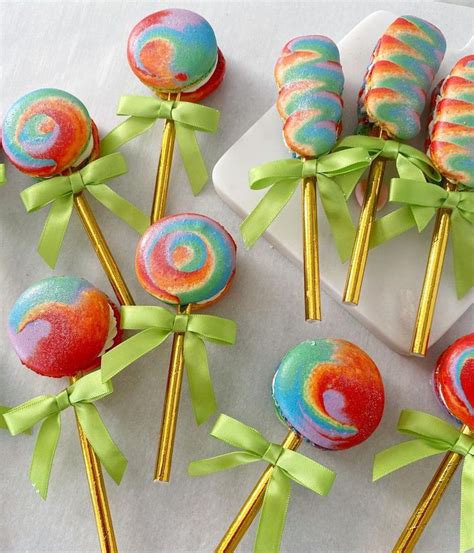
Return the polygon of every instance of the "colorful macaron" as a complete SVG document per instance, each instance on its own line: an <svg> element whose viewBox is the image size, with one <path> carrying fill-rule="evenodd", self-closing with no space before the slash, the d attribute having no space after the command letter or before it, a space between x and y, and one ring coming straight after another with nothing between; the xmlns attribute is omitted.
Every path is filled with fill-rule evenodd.
<svg viewBox="0 0 474 553"><path fill-rule="evenodd" d="M338 450L350 448L366 440L378 426L384 410L384 389L381 376L373 360L357 346L347 341L338 339L321 339L313 341L305 341L290 350L281 361L273 381L273 396L277 412L292 429L312 444L321 448L331 450Z"/></svg>
<svg viewBox="0 0 474 553"><path fill-rule="evenodd" d="M232 281L236 266L236 245L229 233L217 222L202 215L188 213L176 215L167 216L151 226L145 233L137 246L135 267L138 280L145 290L158 299L166 303L176 305L186 305L190 304L203 306L213 303L226 293Z"/></svg>
<svg viewBox="0 0 474 553"><path fill-rule="evenodd" d="M74 376L98 367L100 363L100 356L120 339L118 332L118 310L106 295L87 281L81 278L69 276L47 278L38 282L22 293L11 309L8 320L8 332L12 345L23 364L33 371L45 376L54 377Z"/></svg>
<svg viewBox="0 0 474 553"><path fill-rule="evenodd" d="M76 169L88 161L98 156L99 142L97 130L86 108L78 98L62 90L45 88L27 94L16 101L6 113L2 127L2 142L5 153L9 159L20 171L33 177L48 177L62 173L67 170Z"/></svg>

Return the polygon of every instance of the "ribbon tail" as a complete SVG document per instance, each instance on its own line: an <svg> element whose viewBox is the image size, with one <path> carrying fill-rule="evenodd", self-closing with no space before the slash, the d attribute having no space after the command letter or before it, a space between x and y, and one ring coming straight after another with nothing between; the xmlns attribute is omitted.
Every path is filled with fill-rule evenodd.
<svg viewBox="0 0 474 553"><path fill-rule="evenodd" d="M141 235L147 230L151 223L150 218L133 204L122 197L105 184L90 186L87 189L97 200L119 218L135 230Z"/></svg>
<svg viewBox="0 0 474 553"><path fill-rule="evenodd" d="M51 268L55 267L57 260L70 219L73 208L73 196L72 194L58 198L54 201L46 219L38 244L38 252L45 261Z"/></svg>
<svg viewBox="0 0 474 553"><path fill-rule="evenodd" d="M154 125L157 119L131 116L126 120L110 131L100 142L100 152L101 158L114 152L123 145L139 135L144 133Z"/></svg>
<svg viewBox="0 0 474 553"><path fill-rule="evenodd" d="M191 332L187 332L184 339L184 363L186 368L188 384L196 423L199 425L207 420L217 409L217 404L209 371L207 354L205 345L202 339L197 335Z"/></svg>
<svg viewBox="0 0 474 553"><path fill-rule="evenodd" d="M191 462L188 467L188 474L191 476L202 476L235 468L235 467L248 464L259 460L261 458L252 453L244 451L238 451L213 457Z"/></svg>
<svg viewBox="0 0 474 553"><path fill-rule="evenodd" d="M346 202L349 199L356 186L360 180L367 169L367 166L363 167L363 168L347 173L336 175L331 176L331 180L333 180L342 191L345 197Z"/></svg>
<svg viewBox="0 0 474 553"><path fill-rule="evenodd" d="M208 172L198 144L194 129L182 123L175 122L176 130L176 138L185 169L194 195L199 194L208 180Z"/></svg>
<svg viewBox="0 0 474 553"><path fill-rule="evenodd" d="M250 213L242 223L240 227L241 234L245 245L248 248L252 247L265 231L289 201L297 188L300 179L295 179L291 180L281 180L273 185L260 201L253 211Z"/></svg>
<svg viewBox="0 0 474 553"><path fill-rule="evenodd" d="M148 328L125 341L110 350L103 355L101 361L101 367L102 381L106 382L115 376L120 372L142 356L149 352L163 343L170 334L170 331L153 328Z"/></svg>
<svg viewBox="0 0 474 553"><path fill-rule="evenodd" d="M416 226L416 222L413 216L413 212L407 205L394 211L375 221L373 227L370 239L369 247L374 248L384 243L393 239Z"/></svg>
<svg viewBox="0 0 474 553"><path fill-rule="evenodd" d="M274 469L266 490L262 506L262 510L254 549L254 553L278 553L282 535L285 523L291 489L291 483L289 479L277 465Z"/></svg>
<svg viewBox="0 0 474 553"><path fill-rule="evenodd" d="M468 221L463 218L456 210L451 216L452 226L452 230L453 260L456 291L458 299L462 299L474 285L474 270L473 266L474 254L474 226Z"/></svg>
<svg viewBox="0 0 474 553"><path fill-rule="evenodd" d="M8 429L6 422L3 416L3 414L9 411L10 409L10 408L0 405L0 428L3 429Z"/></svg>
<svg viewBox="0 0 474 553"><path fill-rule="evenodd" d="M95 453L110 476L117 484L120 484L128 462L120 450L111 437L109 432L101 418L99 413L95 405L88 403L77 403L74 407L80 425L83 430L86 437L93 449Z"/></svg>
<svg viewBox="0 0 474 553"><path fill-rule="evenodd" d="M32 459L29 476L33 485L43 500L47 498L48 489L51 471L61 429L60 413L56 413L46 418L41 427L37 439Z"/></svg>
<svg viewBox="0 0 474 553"><path fill-rule="evenodd" d="M461 553L474 549L474 456L469 454L464 458L464 463L461 480L461 504L460 527L460 549Z"/></svg>

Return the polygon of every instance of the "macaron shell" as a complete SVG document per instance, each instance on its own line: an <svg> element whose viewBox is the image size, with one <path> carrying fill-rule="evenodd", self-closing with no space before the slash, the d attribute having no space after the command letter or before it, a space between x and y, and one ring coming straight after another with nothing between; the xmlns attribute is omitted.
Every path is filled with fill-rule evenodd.
<svg viewBox="0 0 474 553"><path fill-rule="evenodd" d="M380 422L384 407L384 389L380 373L371 358L357 346L344 340L334 339L321 339L313 341L305 341L289 351L282 360L273 379L273 396L277 410L291 428L312 444L323 449L340 450L352 447L366 440L375 430Z"/></svg>
<svg viewBox="0 0 474 553"><path fill-rule="evenodd" d="M340 96L334 93L325 90L321 90L320 84L312 81L297 81L285 86L280 89L276 105L279 113L284 120L296 112L304 110L318 110L323 114L325 119L336 121L342 120L342 100Z"/></svg>
<svg viewBox="0 0 474 553"><path fill-rule="evenodd" d="M282 57L297 52L310 52L314 54L318 57L325 60L330 61L340 62L340 57L338 48L331 39L323 35L307 35L296 37L290 40L282 49Z"/></svg>
<svg viewBox="0 0 474 553"><path fill-rule="evenodd" d="M307 110L295 113L286 119L283 128L283 135L286 144L291 151L304 158L315 158L329 152L334 146L338 137L338 125L333 121L325 119L319 110Z"/></svg>

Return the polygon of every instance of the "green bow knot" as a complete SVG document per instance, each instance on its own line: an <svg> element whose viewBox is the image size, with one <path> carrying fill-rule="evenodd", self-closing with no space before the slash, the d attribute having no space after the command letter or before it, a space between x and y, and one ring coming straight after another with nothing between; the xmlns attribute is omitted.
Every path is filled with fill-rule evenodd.
<svg viewBox="0 0 474 553"><path fill-rule="evenodd" d="M316 177L321 201L333 235L338 253L343 261L349 258L355 233L355 228L347 205L347 201L364 171L370 164L371 158L366 151L359 147L329 154L316 159L307 160L297 159L288 159L271 162L251 169L249 175L250 187L255 190L270 188L256 207L241 224L241 233L246 247L251 247L269 226L289 201L295 192L301 179L309 177Z"/></svg>
<svg viewBox="0 0 474 553"><path fill-rule="evenodd" d="M194 461L189 466L188 471L191 476L202 476L259 461L264 461L275 467L273 471L266 489L262 506L262 511L254 549L255 553L269 553L278 551L284 526L291 488L291 480L325 497L330 491L336 476L331 470L301 454L269 441L255 429L248 426L235 419L222 414L217 420L210 435L241 450L210 458Z"/></svg>
<svg viewBox="0 0 474 553"><path fill-rule="evenodd" d="M174 120L176 131L176 137L183 162L192 190L195 195L201 191L208 179L208 173L195 135L195 131L215 133L217 129L220 115L218 111L209 107L189 102L173 100L164 100L158 97L124 96L120 99L117 115L129 115L127 120L111 131L101 142L101 150L104 154L113 152L122 145L151 128L158 119Z"/></svg>
<svg viewBox="0 0 474 553"><path fill-rule="evenodd" d="M467 191L450 191L440 186L428 183L424 180L415 180L407 178L396 178L391 180L390 201L406 204L406 206L390 214L396 225L408 228L416 225L420 232L424 230L436 213L437 209L446 208L451 210L451 233L452 239L454 272L457 296L461 299L474 285L474 271L472 271L472 259L474 259L474 193Z"/></svg>
<svg viewBox="0 0 474 553"><path fill-rule="evenodd" d="M85 190L92 194L97 200L118 217L142 235L151 223L149 217L136 207L116 193L108 186L104 182L127 172L127 165L122 155L117 152L91 162L82 169L69 175L63 175L40 181L21 192L21 198L28 213L38 210L52 203L39 241L38 250L40 254L50 267L54 268L70 219L74 205L74 197Z"/></svg>
<svg viewBox="0 0 474 553"><path fill-rule="evenodd" d="M112 393L113 389L111 383L102 384L100 371L96 371L81 378L55 396L39 396L9 410L3 416L11 434L16 435L30 429L37 423L43 421L37 438L30 470L30 479L42 498L46 500L51 470L61 430L61 412L72 406L78 421L91 446L110 476L119 485L127 465L127 460L112 439L97 410L93 403Z"/></svg>
<svg viewBox="0 0 474 553"><path fill-rule="evenodd" d="M184 334L183 358L195 417L198 424L206 421L215 411L217 406L209 370L207 353L204 341L225 345L235 344L236 334L236 325L234 321L215 316L199 314L174 314L159 306L129 306L121 308L121 328L142 331L102 355L101 368L103 380L108 381L139 358L159 346L174 333Z"/></svg>
<svg viewBox="0 0 474 553"><path fill-rule="evenodd" d="M414 440L403 442L378 453L375 457L373 472L373 479L376 480L419 460L450 451L458 454L464 457L461 481L460 549L462 553L474 547L474 437L460 431L455 427L441 419L423 412L412 410L402 410L397 427L399 432L415 437Z"/></svg>

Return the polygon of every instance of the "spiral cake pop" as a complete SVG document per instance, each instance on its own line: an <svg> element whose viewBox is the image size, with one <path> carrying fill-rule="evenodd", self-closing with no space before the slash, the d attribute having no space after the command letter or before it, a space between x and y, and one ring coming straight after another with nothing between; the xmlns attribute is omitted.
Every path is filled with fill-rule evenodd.
<svg viewBox="0 0 474 553"><path fill-rule="evenodd" d="M203 17L191 11L183 9L165 9L152 14L143 19L133 28L128 41L127 55L131 69L142 82L160 94L177 93L182 91L182 99L194 101L200 100L215 90L224 77L225 67L225 60L218 47L213 29Z"/></svg>
<svg viewBox="0 0 474 553"><path fill-rule="evenodd" d="M420 117L425 104L428 91L438 70L446 48L445 40L441 32L429 22L413 16L404 16L398 18L388 27L376 46L365 79L360 99L359 120L363 120L367 117L369 121L384 130L389 136L407 140L417 135L420 130Z"/></svg>
<svg viewBox="0 0 474 553"><path fill-rule="evenodd" d="M98 367L100 363L99 357L117 341L121 338L117 331L118 311L105 294L82 278L63 276L41 280L23 292L14 305L8 318L8 332L13 346L23 364L32 370L42 375L52 377L74 376L80 372L88 371Z"/></svg>
<svg viewBox="0 0 474 553"><path fill-rule="evenodd" d="M149 228L138 244L136 256L136 271L139 282L150 294L167 303L177 305L197 304L201 306L208 305L218 300L228 289L235 273L236 247L232 238L222 226L208 217L194 214L180 214L163 218Z"/></svg>
<svg viewBox="0 0 474 553"><path fill-rule="evenodd" d="M442 83L436 96L432 118L429 127L428 154L439 171L449 181L460 186L468 188L474 188L474 55L469 55L458 61L447 78Z"/></svg>
<svg viewBox="0 0 474 553"><path fill-rule="evenodd" d="M97 130L84 105L73 95L58 89L46 88L31 92L17 100L7 112L2 127L2 140L3 148L8 158L20 171L34 177L48 177L59 174L70 168L77 168L86 161L97 157L99 144Z"/></svg>
<svg viewBox="0 0 474 553"><path fill-rule="evenodd" d="M382 380L376 365L366 353L354 344L340 339L324 339L303 342L288 352L280 363L273 381L273 395L277 411L292 429L314 445L325 449L338 450L352 447L366 440L377 427L382 417L384 405L384 392Z"/></svg>
<svg viewBox="0 0 474 553"><path fill-rule="evenodd" d="M440 400L449 412L453 416L469 427L474 429L474 334L469 334L457 340L443 352L438 361L434 376L434 382L435 390Z"/></svg>

